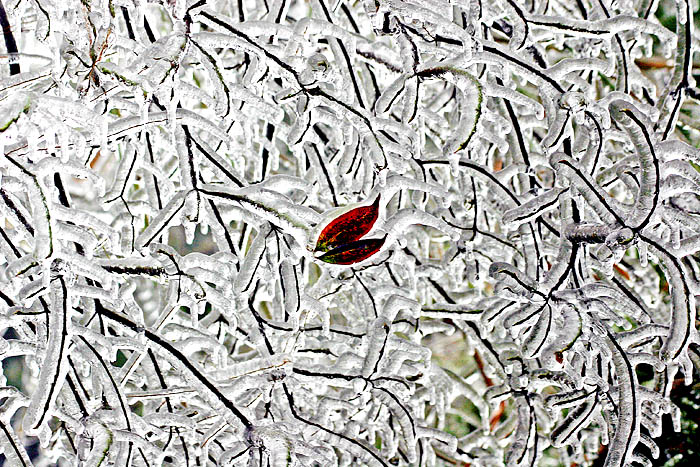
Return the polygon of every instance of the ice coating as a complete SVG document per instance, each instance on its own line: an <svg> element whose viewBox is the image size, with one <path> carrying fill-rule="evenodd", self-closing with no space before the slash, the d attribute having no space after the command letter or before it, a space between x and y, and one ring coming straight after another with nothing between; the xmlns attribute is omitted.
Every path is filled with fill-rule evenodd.
<svg viewBox="0 0 700 467"><path fill-rule="evenodd" d="M0 448L11 465L267 465L378 466L643 464L666 455L654 439L681 428L681 412L673 403L684 383L690 386L700 361L696 295L700 294L699 115L692 63L697 46L694 2L437 1L431 0L232 2L62 2L0 2L6 53L0 64L0 355L5 372L0 378Z"/></svg>

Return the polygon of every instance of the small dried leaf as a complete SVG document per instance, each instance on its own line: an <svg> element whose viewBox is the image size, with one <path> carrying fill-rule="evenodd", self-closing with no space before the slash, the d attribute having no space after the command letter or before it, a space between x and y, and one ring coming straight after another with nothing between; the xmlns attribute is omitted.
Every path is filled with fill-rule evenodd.
<svg viewBox="0 0 700 467"><path fill-rule="evenodd" d="M614 270L627 280L629 280L631 279L629 273L616 264L613 265Z"/></svg>

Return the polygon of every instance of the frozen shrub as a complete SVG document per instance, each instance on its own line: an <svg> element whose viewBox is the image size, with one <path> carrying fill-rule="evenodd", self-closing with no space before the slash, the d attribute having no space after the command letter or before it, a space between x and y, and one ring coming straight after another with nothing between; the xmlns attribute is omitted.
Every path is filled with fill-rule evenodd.
<svg viewBox="0 0 700 467"><path fill-rule="evenodd" d="M0 384L0 443L8 465L224 466L557 465L651 465L665 420L680 429L680 411L669 399L674 385L691 383L699 356L695 298L700 290L700 164L697 93L693 79L694 3L687 0L466 0L262 1L242 0L1 0L0 17L7 52L0 62L0 262L0 355L5 373Z"/></svg>

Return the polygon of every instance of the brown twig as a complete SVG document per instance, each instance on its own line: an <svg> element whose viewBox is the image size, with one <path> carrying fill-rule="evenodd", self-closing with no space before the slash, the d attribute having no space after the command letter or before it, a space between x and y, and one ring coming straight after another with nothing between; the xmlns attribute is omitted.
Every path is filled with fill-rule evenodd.
<svg viewBox="0 0 700 467"><path fill-rule="evenodd" d="M494 385L493 380L485 373L484 368L484 363L478 351L474 351L474 358L478 369L487 387L490 387ZM493 431L497 425L501 418L505 410L505 401L501 401L498 408L494 413L490 420L490 430Z"/></svg>

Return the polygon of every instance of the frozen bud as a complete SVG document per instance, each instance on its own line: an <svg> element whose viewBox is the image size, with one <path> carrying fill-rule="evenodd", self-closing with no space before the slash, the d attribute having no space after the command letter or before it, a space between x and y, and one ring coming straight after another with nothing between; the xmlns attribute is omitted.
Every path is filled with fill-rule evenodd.
<svg viewBox="0 0 700 467"><path fill-rule="evenodd" d="M328 71L330 66L327 59L323 54L318 53L311 56L307 59L307 65L312 72L318 76L316 77L321 77Z"/></svg>
<svg viewBox="0 0 700 467"><path fill-rule="evenodd" d="M586 106L588 105L588 101L584 93L574 91L570 91L565 93L561 96L559 104L561 108L577 113L585 110Z"/></svg>
<svg viewBox="0 0 700 467"><path fill-rule="evenodd" d="M615 251L619 249L627 249L632 243L636 237L634 233L631 229L627 228L621 228L623 229L618 229L610 233L605 239L605 245L612 250Z"/></svg>

